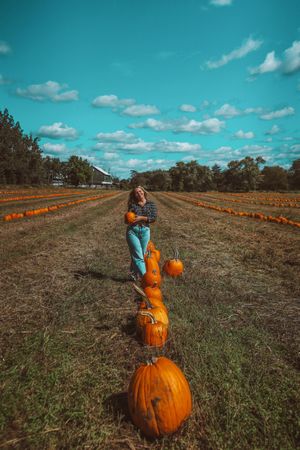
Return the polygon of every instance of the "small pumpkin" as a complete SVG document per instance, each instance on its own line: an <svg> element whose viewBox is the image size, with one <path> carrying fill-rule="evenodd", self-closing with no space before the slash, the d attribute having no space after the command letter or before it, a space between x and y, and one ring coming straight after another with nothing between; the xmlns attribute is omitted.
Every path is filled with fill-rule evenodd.
<svg viewBox="0 0 300 450"><path fill-rule="evenodd" d="M179 255L178 250L175 250L174 258L166 261L163 267L163 271L168 275L174 277L176 277L182 274L183 272L184 267L182 262L179 258Z"/></svg>
<svg viewBox="0 0 300 450"><path fill-rule="evenodd" d="M148 286L147 285L144 289L144 293L145 293L147 297L152 298L152 299L155 298L161 301L163 301L163 298L162 293L159 287L155 286L154 287Z"/></svg>
<svg viewBox="0 0 300 450"><path fill-rule="evenodd" d="M134 212L128 211L130 212L125 213L124 220L126 224L130 224L134 222L136 218L136 216Z"/></svg>
<svg viewBox="0 0 300 450"><path fill-rule="evenodd" d="M150 240L147 245L147 251L149 251L150 250L156 259L158 263L160 261L161 253L157 248L156 250L154 243Z"/></svg>
<svg viewBox="0 0 300 450"><path fill-rule="evenodd" d="M156 299L150 299L145 295L144 291L134 284L134 287L137 292L143 297L143 301L141 302L139 306L139 310L148 311L155 315L155 318L160 321L168 325L169 322L168 317L168 312L166 307L163 303ZM137 318L139 319L137 325L141 324L142 325L144 321L145 322L149 322L150 321L146 318L147 319Z"/></svg>
<svg viewBox="0 0 300 450"><path fill-rule="evenodd" d="M147 246L147 250L153 251L154 249L155 251L155 246L153 242L150 240L149 239Z"/></svg>
<svg viewBox="0 0 300 450"><path fill-rule="evenodd" d="M159 274L160 272L160 270L157 259L155 255L154 251L148 250L147 251L144 257L145 264L146 268L146 272L151 272L152 270L156 270Z"/></svg>
<svg viewBox="0 0 300 450"><path fill-rule="evenodd" d="M148 437L154 438L173 433L178 430L184 421L190 416L192 408L192 398L189 384L184 375L177 365L164 356L158 358L154 358L149 362L140 366L133 375L130 382L128 392L128 403L130 415L135 425Z"/></svg>
<svg viewBox="0 0 300 450"><path fill-rule="evenodd" d="M168 331L168 327L163 323L156 320L152 313L145 311L141 311L137 314L143 315L149 317L150 321L146 323L142 329L141 338L144 344L149 346L161 348L165 344L167 337Z"/></svg>
<svg viewBox="0 0 300 450"><path fill-rule="evenodd" d="M135 291L140 294L142 298L138 305L138 309L140 310L149 309L153 307L162 307L165 311L167 314L168 312L167 308L163 302L163 301L158 298L147 295L145 291L140 288L135 284L133 284Z"/></svg>

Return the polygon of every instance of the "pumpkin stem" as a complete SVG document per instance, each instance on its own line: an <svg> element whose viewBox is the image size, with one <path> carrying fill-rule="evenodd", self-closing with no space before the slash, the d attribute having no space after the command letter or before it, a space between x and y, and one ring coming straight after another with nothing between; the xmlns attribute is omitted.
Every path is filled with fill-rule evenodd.
<svg viewBox="0 0 300 450"><path fill-rule="evenodd" d="M179 259L179 252L177 248L178 247L172 247L172 248L174 255L174 259L177 260Z"/></svg>
<svg viewBox="0 0 300 450"><path fill-rule="evenodd" d="M137 315L138 314L144 316L146 316L150 318L151 320L151 324L156 324L157 322L157 321L153 315L152 313L145 311L138 311Z"/></svg>
<svg viewBox="0 0 300 450"><path fill-rule="evenodd" d="M142 289L135 284L133 284L134 288L136 291L138 293L144 298L148 309L154 308L153 307L148 297Z"/></svg>
<svg viewBox="0 0 300 450"><path fill-rule="evenodd" d="M147 366L148 365L151 365L156 363L158 359L157 357L152 356L151 359L146 361Z"/></svg>

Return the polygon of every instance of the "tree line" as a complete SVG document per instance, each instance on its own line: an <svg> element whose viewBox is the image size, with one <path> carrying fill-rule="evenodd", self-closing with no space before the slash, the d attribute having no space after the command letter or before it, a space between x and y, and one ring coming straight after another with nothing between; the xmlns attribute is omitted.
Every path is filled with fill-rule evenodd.
<svg viewBox="0 0 300 450"><path fill-rule="evenodd" d="M185 163L179 162L168 170L160 170L141 172L131 171L131 176L129 180L121 180L120 184L121 188L128 189L138 185L141 185L150 190L179 191L208 191L212 190L238 192L244 192L258 190L276 191L293 190L300 190L300 159L293 161L291 167L287 170L279 166L264 166L265 160L260 156L253 158L248 156L243 159L229 162L226 169L222 169L217 163L211 168L201 165L196 160Z"/></svg>
<svg viewBox="0 0 300 450"><path fill-rule="evenodd" d="M64 183L76 186L83 184L90 184L92 177L92 168L88 161L72 154L66 163L58 158L43 157L42 152L39 146L39 139L31 135L25 134L18 121L16 124L13 117L6 108L3 113L0 110L0 184L14 184L30 185L51 184L56 181L60 181Z"/></svg>
<svg viewBox="0 0 300 450"><path fill-rule="evenodd" d="M216 164L211 168L200 164L196 161L185 162L177 162L176 165L167 170L158 170L142 172L132 171L129 179L124 179L120 181L115 177L113 181L122 189L129 189L140 184L149 190L180 191L206 191L210 190L229 191L280 190L300 190L300 159L295 160L287 170L279 166L266 166L264 159L260 156L253 158L248 156L243 159L229 162L225 170ZM70 185L90 184L92 179L92 168L88 161L72 154L66 163L58 158L43 157L38 138L25 134L18 121L16 124L13 117L6 108L2 114L0 110L0 184L51 184L58 180Z"/></svg>

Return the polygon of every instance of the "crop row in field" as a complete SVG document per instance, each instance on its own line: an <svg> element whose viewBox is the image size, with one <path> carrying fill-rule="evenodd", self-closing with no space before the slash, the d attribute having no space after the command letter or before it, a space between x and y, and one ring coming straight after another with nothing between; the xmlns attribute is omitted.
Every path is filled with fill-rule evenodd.
<svg viewBox="0 0 300 450"><path fill-rule="evenodd" d="M201 201L193 196L193 194L188 196L180 194L170 193L165 193L166 195L177 198L200 207L206 208L236 216L252 218L264 221L277 223L280 224L284 224L294 226L300 228L300 221L296 221L281 215L275 217L272 215L267 215L263 213L259 212L239 211L233 209L229 207L225 207L218 205Z"/></svg>
<svg viewBox="0 0 300 450"><path fill-rule="evenodd" d="M6 214L2 219L6 222L16 219L19 219L27 217L30 217L55 211L62 208L70 206L76 205L87 202L113 196L117 194L115 193L103 194L98 196L82 198L83 199L74 200L66 203L62 203L41 208L36 209L26 210L23 212L18 212Z"/></svg>

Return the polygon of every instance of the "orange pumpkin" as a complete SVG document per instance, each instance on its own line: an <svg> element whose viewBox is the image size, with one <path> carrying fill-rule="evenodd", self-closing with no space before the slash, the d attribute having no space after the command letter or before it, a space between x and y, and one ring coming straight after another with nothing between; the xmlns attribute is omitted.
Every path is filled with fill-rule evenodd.
<svg viewBox="0 0 300 450"><path fill-rule="evenodd" d="M153 251L149 250L145 253L144 259L146 267L146 272L151 272L152 270L156 270L159 274L160 272L158 262L155 255Z"/></svg>
<svg viewBox="0 0 300 450"><path fill-rule="evenodd" d="M155 246L153 242L150 240L149 239L147 246L147 250L151 250L151 251L155 250Z"/></svg>
<svg viewBox="0 0 300 450"><path fill-rule="evenodd" d="M152 299L155 298L161 301L163 301L163 297L160 289L161 288L148 286L144 288L144 293L145 293L147 297L152 298Z"/></svg>
<svg viewBox="0 0 300 450"><path fill-rule="evenodd" d="M163 267L163 271L168 275L174 277L176 277L182 274L184 267L182 262L179 258L179 254L177 250L175 250L175 252L174 259L167 260L164 265Z"/></svg>
<svg viewBox="0 0 300 450"><path fill-rule="evenodd" d="M160 287L162 281L160 273L155 269L151 272L146 272L142 278L142 286L143 288L150 287Z"/></svg>
<svg viewBox="0 0 300 450"><path fill-rule="evenodd" d="M138 308L139 310L143 310L147 309L149 310L154 307L160 307L165 310L166 314L168 311L166 307L162 301L157 298L152 298L146 295L145 291L144 291L135 284L133 286L137 293L141 295L143 300L139 303Z"/></svg>
<svg viewBox="0 0 300 450"><path fill-rule="evenodd" d="M149 346L156 347L161 347L165 344L167 337L168 331L168 327L164 324L156 320L152 313L145 311L140 311L139 314L141 315L148 316L151 322L147 322L142 329L141 338L144 344Z"/></svg>
<svg viewBox="0 0 300 450"><path fill-rule="evenodd" d="M157 321L161 322L168 327L169 323L168 315L166 312L164 308L157 306L159 307L152 307L148 309L143 310L143 312L150 312ZM136 316L136 320L137 334L141 334L144 326L147 323L152 321L146 316L141 315L139 310Z"/></svg>
<svg viewBox="0 0 300 450"><path fill-rule="evenodd" d="M189 385L184 375L177 365L167 358L163 357L153 358L152 361L142 365L136 370L131 379L128 391L128 404L131 417L135 425L147 436L151 438L155 438L175 432L190 415L192 408L192 398Z"/></svg>
<svg viewBox="0 0 300 450"><path fill-rule="evenodd" d="M165 310L166 313L169 313L168 312L167 308L163 302L157 299L153 298L148 298L144 300L143 300L139 303L138 308L140 310L150 309L153 307L159 307Z"/></svg>
<svg viewBox="0 0 300 450"><path fill-rule="evenodd" d="M124 219L125 221L125 223L130 224L134 222L136 218L136 216L134 212L128 211L130 212L125 213Z"/></svg>
<svg viewBox="0 0 300 450"><path fill-rule="evenodd" d="M157 249L155 249L152 251L155 257L157 262L159 263L161 256L161 252Z"/></svg>

